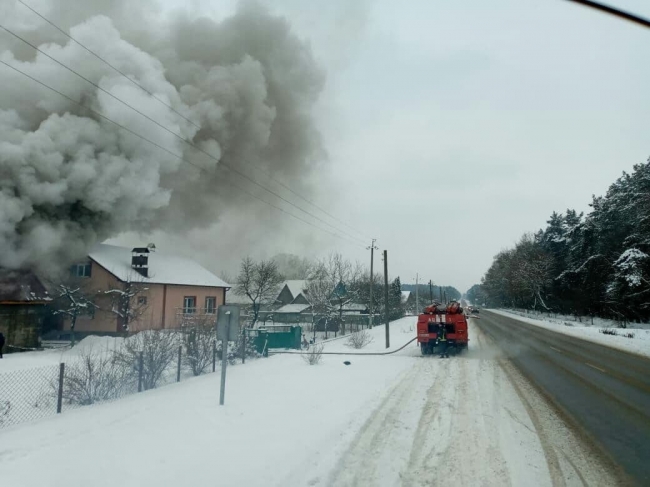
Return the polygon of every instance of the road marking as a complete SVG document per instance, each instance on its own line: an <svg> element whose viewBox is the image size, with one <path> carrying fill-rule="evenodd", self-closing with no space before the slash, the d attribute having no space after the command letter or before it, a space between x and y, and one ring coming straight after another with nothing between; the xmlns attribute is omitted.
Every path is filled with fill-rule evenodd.
<svg viewBox="0 0 650 487"><path fill-rule="evenodd" d="M597 366L591 364L587 362L585 362L586 365L591 367L604 373L606 373L607 372L603 369Z"/></svg>
<svg viewBox="0 0 650 487"><path fill-rule="evenodd" d="M562 351L552 346L549 347L559 353L562 353Z"/></svg>

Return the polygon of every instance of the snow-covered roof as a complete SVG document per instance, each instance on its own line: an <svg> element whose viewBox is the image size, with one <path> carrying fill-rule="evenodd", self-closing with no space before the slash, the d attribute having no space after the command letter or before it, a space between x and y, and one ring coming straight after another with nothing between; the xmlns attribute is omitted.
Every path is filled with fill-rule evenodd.
<svg viewBox="0 0 650 487"><path fill-rule="evenodd" d="M231 286L193 260L183 257L158 251L158 250L148 253L148 277L144 277L131 267L132 248L122 247L105 244L97 244L88 255L91 259L124 282L133 281L166 284L218 287L231 287Z"/></svg>
<svg viewBox="0 0 650 487"><path fill-rule="evenodd" d="M407 302L410 296L411 292L412 291L401 291L402 297L402 302Z"/></svg>
<svg viewBox="0 0 650 487"><path fill-rule="evenodd" d="M358 311L362 311L367 309L367 306L363 304L357 303L348 303L344 305L343 305L342 309L345 310L354 311L354 310Z"/></svg>
<svg viewBox="0 0 650 487"><path fill-rule="evenodd" d="M244 295L239 295L235 293L232 290L226 293L226 304L234 304L247 305L251 305L252 303L249 297Z"/></svg>
<svg viewBox="0 0 650 487"><path fill-rule="evenodd" d="M288 288L295 300L296 297L304 292L307 286L307 280L288 280L284 283Z"/></svg>
<svg viewBox="0 0 650 487"><path fill-rule="evenodd" d="M275 313L299 313L310 307L312 305L306 304L287 304L276 310L272 312Z"/></svg>

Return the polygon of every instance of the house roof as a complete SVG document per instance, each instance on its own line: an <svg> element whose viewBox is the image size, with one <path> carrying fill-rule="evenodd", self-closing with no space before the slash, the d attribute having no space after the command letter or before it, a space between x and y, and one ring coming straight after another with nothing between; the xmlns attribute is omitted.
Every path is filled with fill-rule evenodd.
<svg viewBox="0 0 650 487"><path fill-rule="evenodd" d="M37 277L31 272L22 270L16 270L0 269L0 303L31 303L36 304L52 300L51 298L43 285Z"/></svg>
<svg viewBox="0 0 650 487"><path fill-rule="evenodd" d="M144 277L131 267L132 248L103 244L98 244L89 252L89 257L123 282L133 281L164 284L200 286L217 287L232 287L193 260L183 257L158 251L150 252L148 256L148 271L149 277Z"/></svg>
<svg viewBox="0 0 650 487"><path fill-rule="evenodd" d="M251 299L244 295L239 295L235 293L231 290L226 295L226 304L231 304L250 305L252 304Z"/></svg>
<svg viewBox="0 0 650 487"><path fill-rule="evenodd" d="M299 313L305 310L311 306L312 305L306 304L287 304L276 310L272 312L275 313Z"/></svg>
<svg viewBox="0 0 650 487"><path fill-rule="evenodd" d="M402 297L401 296L402 302L407 302L411 294L411 291L401 291Z"/></svg>
<svg viewBox="0 0 650 487"><path fill-rule="evenodd" d="M288 287L294 299L305 291L307 286L307 280L288 280L283 284Z"/></svg>
<svg viewBox="0 0 650 487"><path fill-rule="evenodd" d="M348 303L344 305L343 305L342 309L344 310L351 311L362 311L367 309L367 306L363 304L359 303Z"/></svg>

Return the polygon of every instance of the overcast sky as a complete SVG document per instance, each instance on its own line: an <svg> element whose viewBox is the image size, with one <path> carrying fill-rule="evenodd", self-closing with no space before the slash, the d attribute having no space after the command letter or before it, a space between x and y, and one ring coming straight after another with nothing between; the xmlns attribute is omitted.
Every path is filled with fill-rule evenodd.
<svg viewBox="0 0 650 487"><path fill-rule="evenodd" d="M309 39L316 57L327 73L327 84L315 114L329 155L314 174L319 204L360 230L364 236L377 238L379 248L389 250L390 275L400 275L402 282L413 282L417 271L423 281L454 285L462 291L480 280L496 252L514 243L523 233L543 227L551 212L572 208L587 212L592 193L600 196L619 175L650 157L650 62L650 30L567 2L543 0L485 0L365 1L325 0L269 0L271 12L287 17L300 37ZM288 222L283 232L249 253L261 258L283 250L315 257L336 249L353 259L370 260L365 248L332 238L298 222ZM194 5L210 16L222 17L233 11L235 2L194 1ZM611 3L650 18L650 3L645 0L617 0ZM194 245L205 250L214 244L213 234L194 235ZM217 266L232 272L232 265Z"/></svg>

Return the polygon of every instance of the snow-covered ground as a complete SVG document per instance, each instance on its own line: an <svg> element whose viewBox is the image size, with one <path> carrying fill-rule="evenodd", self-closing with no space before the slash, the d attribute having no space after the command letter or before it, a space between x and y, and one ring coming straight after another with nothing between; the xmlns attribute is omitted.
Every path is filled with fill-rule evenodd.
<svg viewBox="0 0 650 487"><path fill-rule="evenodd" d="M650 356L650 324L630 324L624 329L617 328L614 321L595 318L593 326L589 320L581 322L572 320L568 317L553 318L542 315L533 315L520 311L514 310L490 309L490 311L506 316L513 317L530 324L604 345L641 355ZM601 329L613 329L619 335L610 335L601 333ZM630 333L635 336L631 337L622 336Z"/></svg>
<svg viewBox="0 0 650 487"><path fill-rule="evenodd" d="M395 354L384 356L325 355L320 365L308 366L300 355L278 355L229 368L225 407L218 406L219 374L211 374L132 396L116 402L79 409L35 423L15 426L1 431L0 468L2 485L28 487L129 486L228 485L257 486L362 486L435 485L438 479L448 485L614 485L608 472L502 357L477 328L470 324L472 338L469 353L447 359L421 357L415 342ZM408 317L391 324L391 351L415 337L415 317ZM384 351L384 326L370 330L375 340L362 351ZM326 343L326 351L349 350L344 339Z"/></svg>
<svg viewBox="0 0 650 487"><path fill-rule="evenodd" d="M11 372L50 366L58 366L62 362L68 362L72 360L76 360L85 350L91 348L95 351L112 350L119 348L124 338L113 337L87 336L73 348L67 347L63 347L59 349L51 349L39 351L5 354L3 359L0 363L0 373Z"/></svg>

